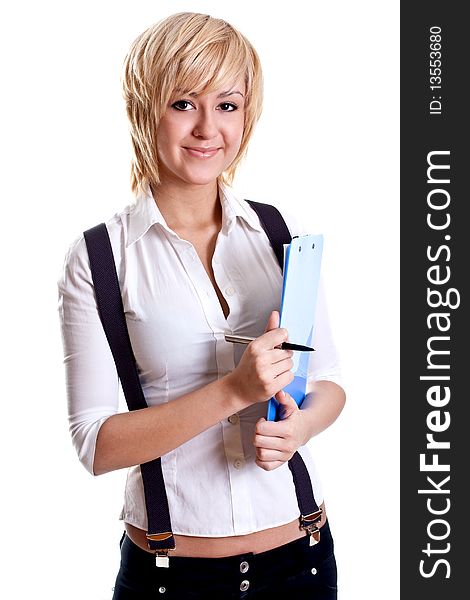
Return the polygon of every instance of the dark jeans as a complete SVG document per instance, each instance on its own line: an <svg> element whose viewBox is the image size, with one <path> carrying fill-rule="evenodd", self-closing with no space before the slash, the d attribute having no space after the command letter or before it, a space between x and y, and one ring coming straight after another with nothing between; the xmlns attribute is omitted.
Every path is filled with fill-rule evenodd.
<svg viewBox="0 0 470 600"><path fill-rule="evenodd" d="M121 563L115 584L113 600L149 599L178 600L202 599L207 600L273 600L279 598L294 600L337 600L337 575L332 536L327 522L321 529L321 542L311 547L307 536L269 551L257 554L249 553L223 558L196 558L172 557L170 552L170 568L155 567L155 556L139 548L125 534L121 541Z"/></svg>

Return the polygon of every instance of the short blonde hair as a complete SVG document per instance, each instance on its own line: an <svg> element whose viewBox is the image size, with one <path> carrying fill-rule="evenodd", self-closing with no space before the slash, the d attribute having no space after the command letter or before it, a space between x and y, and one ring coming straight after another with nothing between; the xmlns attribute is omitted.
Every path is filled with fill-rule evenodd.
<svg viewBox="0 0 470 600"><path fill-rule="evenodd" d="M124 62L123 77L123 89L134 152L131 171L131 188L136 195L149 185L157 186L160 180L159 175L156 138L158 125L175 90L179 89L198 94L211 92L244 77L246 86L244 131L239 151L235 159L221 177L225 183L232 184L236 169L246 152L248 143L262 109L263 83L261 65L256 51L247 39L232 26L223 20L199 13L184 12L173 15L155 24L145 31L134 41Z"/></svg>

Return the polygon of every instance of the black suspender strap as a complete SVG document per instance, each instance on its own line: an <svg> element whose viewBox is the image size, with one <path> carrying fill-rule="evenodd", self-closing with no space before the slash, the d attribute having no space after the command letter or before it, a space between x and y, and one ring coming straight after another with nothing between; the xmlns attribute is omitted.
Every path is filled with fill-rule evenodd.
<svg viewBox="0 0 470 600"><path fill-rule="evenodd" d="M291 242L292 237L288 228L281 214L277 208L268 204L256 202L248 199L247 201L257 214L273 249L282 272L284 260L284 250L283 245Z"/></svg>
<svg viewBox="0 0 470 600"><path fill-rule="evenodd" d="M135 410L148 407L141 386L136 363L130 340L124 313L121 294L111 244L106 226L102 223L84 233L89 258L99 315L114 358L118 374L129 410ZM162 566L168 562L167 551L175 548L175 543L171 526L170 517L160 458L141 465L148 522L148 546L155 551Z"/></svg>
<svg viewBox="0 0 470 600"><path fill-rule="evenodd" d="M111 244L106 226L102 223L84 232L99 314L115 361L118 374L129 410L135 410L147 407L140 381L127 327ZM148 522L148 547L156 551L157 566L168 566L168 551L175 548L175 542L172 531L169 509L160 458L141 465L143 483ZM309 474L301 456L297 451L290 460L288 465L293 477L300 514L300 527L310 535L311 544L318 542L320 533L317 526L322 512L315 500ZM272 246L282 272L284 251L283 244L291 242L291 236L286 224L279 211L274 206L247 200L257 214Z"/></svg>
<svg viewBox="0 0 470 600"><path fill-rule="evenodd" d="M318 506L314 497L311 481L305 464L300 454L296 451L288 463L288 465L293 477L299 509L301 513L300 520L300 526L308 532L312 545L320 540L320 534L317 524L321 517L322 511ZM281 214L277 208L268 204L247 200L258 216L274 251L282 273L284 260L284 244L289 244L292 238L288 228Z"/></svg>

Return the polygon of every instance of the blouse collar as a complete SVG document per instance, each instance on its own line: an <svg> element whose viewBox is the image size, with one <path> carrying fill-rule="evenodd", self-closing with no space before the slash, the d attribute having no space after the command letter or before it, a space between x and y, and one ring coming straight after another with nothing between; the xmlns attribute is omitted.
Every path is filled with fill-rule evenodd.
<svg viewBox="0 0 470 600"><path fill-rule="evenodd" d="M173 236L177 235L173 230L169 228L151 192L150 187L147 187L147 189L137 197L136 202L130 207L129 224L129 233L127 241L127 246L131 245L140 239L153 225L158 224ZM232 230L238 217L242 219L252 228L257 231L263 230L255 213L246 202L237 198L232 189L223 184L219 184L219 195L222 207L222 233L228 235Z"/></svg>

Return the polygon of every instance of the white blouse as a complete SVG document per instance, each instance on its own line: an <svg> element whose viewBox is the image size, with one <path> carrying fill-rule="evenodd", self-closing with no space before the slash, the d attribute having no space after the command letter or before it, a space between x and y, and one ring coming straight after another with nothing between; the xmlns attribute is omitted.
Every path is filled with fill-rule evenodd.
<svg viewBox="0 0 470 600"><path fill-rule="evenodd" d="M220 187L223 218L212 261L215 279L230 308L226 320L214 288L192 244L181 238L168 227L151 194L145 194L107 222L118 273L129 332L148 406L164 403L202 387L232 371L238 363L246 346L225 342L224 333L254 336L262 335L271 310L279 310L282 290L282 275L272 248L256 214L246 201L237 199L230 188ZM162 457L162 466L174 534L217 537L246 534L288 523L300 515L288 464L269 472L257 467L252 439L256 420L266 415L267 403L258 403L218 423ZM119 385L114 362L98 315L84 237L80 236L70 247L59 283L59 311L63 338L70 431L79 459L92 475L97 434L103 422L119 409ZM338 361L330 330L322 285L317 304L314 345L309 368L309 380L329 380L341 384ZM140 466L128 468L121 519L146 531L147 522ZM317 504L324 499L309 449L305 446L298 450L309 468ZM290 216L283 214L293 236L312 232L302 231Z"/></svg>

